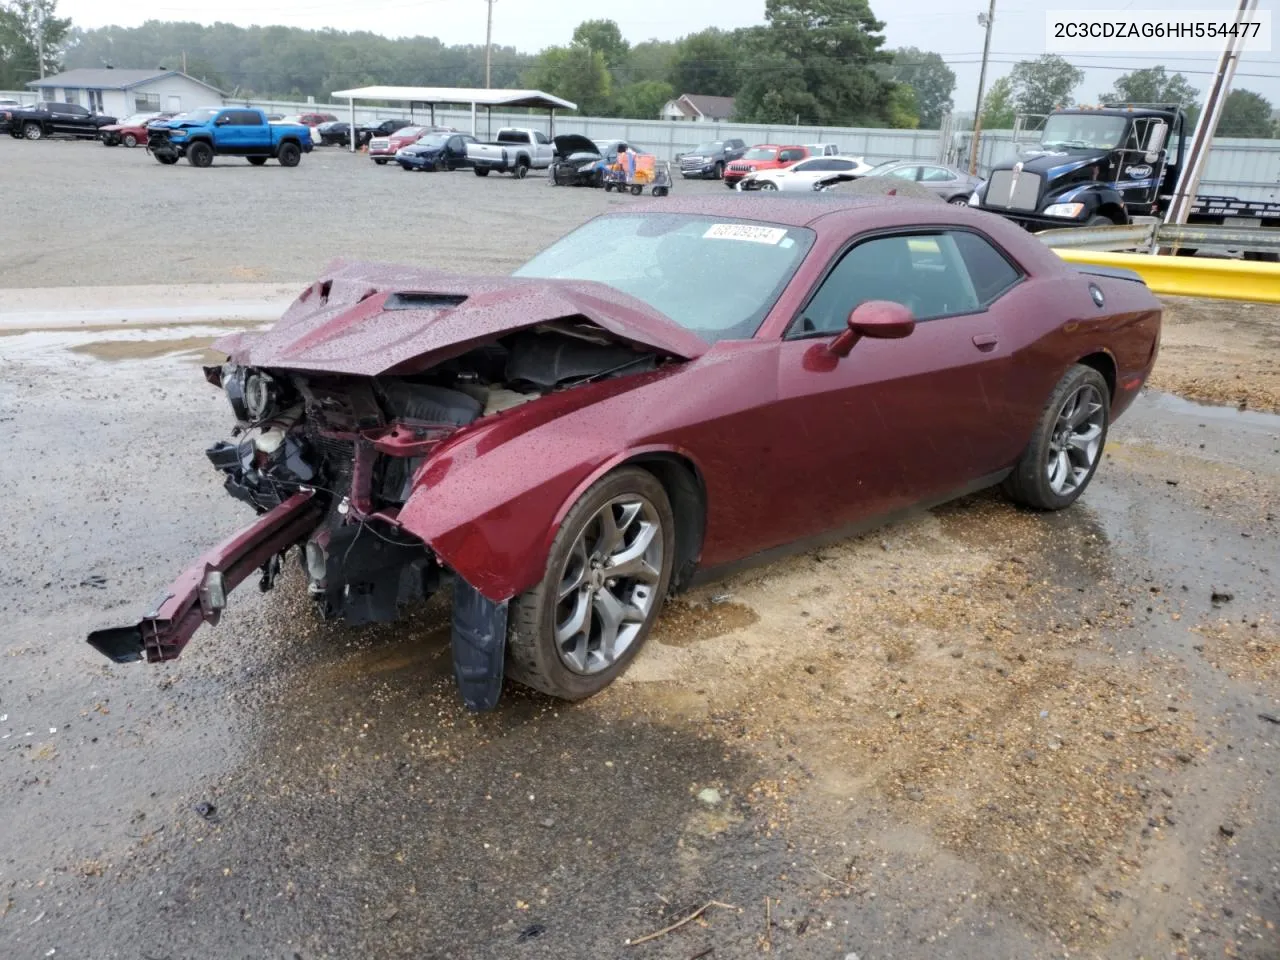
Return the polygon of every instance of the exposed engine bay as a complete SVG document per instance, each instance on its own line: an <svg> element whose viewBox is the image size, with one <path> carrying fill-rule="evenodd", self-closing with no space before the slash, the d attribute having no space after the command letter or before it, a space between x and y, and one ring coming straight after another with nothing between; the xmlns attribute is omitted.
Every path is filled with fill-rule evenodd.
<svg viewBox="0 0 1280 960"><path fill-rule="evenodd" d="M458 430L550 394L597 380L654 370L661 358L632 345L621 343L590 322L559 321L516 331L417 373L395 376L359 377L251 368L230 363L204 369L208 379L225 390L238 423L230 439L207 449L209 460L225 474L226 491L263 514L301 491L315 491L325 499L324 519L305 542L300 557L311 595L323 616L358 624L395 620L400 606L425 599L439 587L442 570L423 542L400 528L395 520L433 448ZM263 572L262 588L268 588L279 570L279 557L273 557Z"/></svg>

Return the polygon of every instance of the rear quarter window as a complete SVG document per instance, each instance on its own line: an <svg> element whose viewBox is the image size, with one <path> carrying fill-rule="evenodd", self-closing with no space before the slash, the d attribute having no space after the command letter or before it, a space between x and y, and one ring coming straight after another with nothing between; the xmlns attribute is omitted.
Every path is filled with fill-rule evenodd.
<svg viewBox="0 0 1280 960"><path fill-rule="evenodd" d="M1020 280L1021 273L1002 252L980 235L964 231L956 231L951 235L966 266L980 303L985 306L992 302Z"/></svg>

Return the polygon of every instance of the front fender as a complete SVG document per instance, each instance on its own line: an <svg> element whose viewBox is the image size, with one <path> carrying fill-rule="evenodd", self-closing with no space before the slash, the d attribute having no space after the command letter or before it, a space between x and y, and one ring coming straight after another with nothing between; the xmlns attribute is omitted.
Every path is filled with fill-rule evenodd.
<svg viewBox="0 0 1280 960"><path fill-rule="evenodd" d="M1057 192L1051 192L1046 196L1043 206L1065 203L1085 203L1085 216L1090 216L1103 207L1108 206L1124 207L1124 201L1120 194L1110 185L1092 181L1081 184L1073 184Z"/></svg>
<svg viewBox="0 0 1280 960"><path fill-rule="evenodd" d="M398 518L404 528L427 543L442 561L492 601L502 602L534 586L543 576L550 547L563 516L586 488L619 463L646 452L676 451L672 445L647 439L655 418L643 400L644 386L617 380L580 387L484 420L449 442L428 460ZM643 375L653 383L671 374L661 371Z"/></svg>

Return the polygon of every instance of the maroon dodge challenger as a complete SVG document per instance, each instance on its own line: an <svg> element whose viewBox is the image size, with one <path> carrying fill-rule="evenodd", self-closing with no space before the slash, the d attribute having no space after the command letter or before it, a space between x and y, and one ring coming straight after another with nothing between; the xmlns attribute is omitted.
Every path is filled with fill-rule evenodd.
<svg viewBox="0 0 1280 960"><path fill-rule="evenodd" d="M999 484L1015 502L1040 511L1067 508L1085 490L1099 464L1109 425L1130 405L1157 359L1161 306L1138 277L1126 271L1072 267L1008 220L959 207L893 198L736 196L642 203L590 220L507 277L475 278L375 264L336 263L267 331L236 334L214 344L228 361L204 372L227 395L237 422L230 439L207 450L228 491L255 509L258 519L196 560L137 624L91 633L89 643L115 661L174 659L202 622L216 623L233 588L257 570L267 590L294 546L320 615L358 624L386 620L445 585L452 589L454 674L471 709L494 707L505 676L556 697L580 700L606 687L636 658L668 593L742 563L857 532L904 512Z"/></svg>

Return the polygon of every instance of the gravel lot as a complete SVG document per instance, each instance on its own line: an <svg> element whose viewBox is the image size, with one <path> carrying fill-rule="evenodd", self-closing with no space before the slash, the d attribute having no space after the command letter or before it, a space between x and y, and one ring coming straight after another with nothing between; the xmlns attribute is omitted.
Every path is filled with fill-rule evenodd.
<svg viewBox="0 0 1280 960"><path fill-rule="evenodd" d="M20 287L269 281L309 282L335 257L434 265L461 272L507 272L576 225L609 208L626 205L633 198L582 188L552 188L544 174L533 172L524 182L495 174L480 179L467 171L409 174L396 165L378 166L365 156L334 148L316 148L293 170L270 163L258 169L239 158L219 158L210 169L160 165L142 149L104 148L93 142L45 141L33 144L0 135L0 165L6 184L22 183L23 200L34 216L0 221L0 264L4 264L3 286ZM723 184L711 181L676 181L675 191L725 191Z"/></svg>
<svg viewBox="0 0 1280 960"><path fill-rule="evenodd" d="M672 603L629 674L599 697L571 707L509 687L498 712L474 717L461 708L450 673L446 608L437 603L392 628L354 630L315 621L296 574L266 597L245 586L218 627L200 632L181 661L157 667L110 665L82 642L87 630L134 616L192 555L246 521L202 453L229 428L225 399L202 381L198 365L213 337L256 317L168 326L162 312L122 325L151 283L150 303L279 294L338 255L428 262L460 270L506 270L584 218L630 198L466 174L409 176L336 151L316 151L295 171L229 162L207 170L161 167L139 151L0 139L0 166L46 217L0 225L4 298L42 317L102 299L81 329L0 329L0 518L5 557L0 573L0 959L529 958L536 960L740 960L778 953L799 958L1279 957L1280 865L1280 628L1276 518L1280 510L1280 417L1248 409L1276 404L1276 310L1174 303L1156 382L1169 391L1232 402L1216 408L1148 390L1109 437L1107 459L1083 501L1059 515L1031 515L985 493L892 528L734 577ZM625 942L661 930L714 900L702 917L637 947ZM119 297L60 290L71 282L119 287Z"/></svg>

